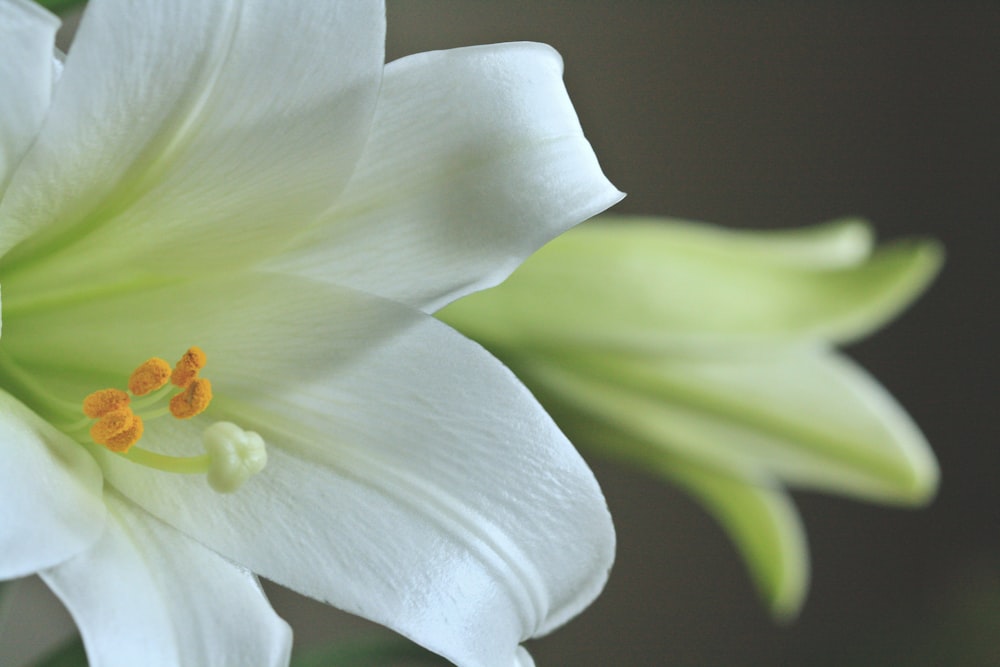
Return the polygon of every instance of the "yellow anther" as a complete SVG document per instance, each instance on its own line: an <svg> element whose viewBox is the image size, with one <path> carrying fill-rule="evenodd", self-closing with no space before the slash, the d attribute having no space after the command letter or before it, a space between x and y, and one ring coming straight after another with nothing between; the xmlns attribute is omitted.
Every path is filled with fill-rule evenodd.
<svg viewBox="0 0 1000 667"><path fill-rule="evenodd" d="M187 419L198 415L207 408L212 398L211 384L207 379L195 378L186 388L183 392L173 397L169 404L169 408L174 417L181 419Z"/></svg>
<svg viewBox="0 0 1000 667"><path fill-rule="evenodd" d="M87 417L94 418L100 418L110 412L129 406L130 399L127 393L118 389L110 388L97 391L89 395L84 399L82 408L83 412Z"/></svg>
<svg viewBox="0 0 1000 667"><path fill-rule="evenodd" d="M207 359L206 355L199 347L193 346L184 354L174 367L171 377L171 382L175 385L182 388L187 387L197 378L199 370L205 366Z"/></svg>
<svg viewBox="0 0 1000 667"><path fill-rule="evenodd" d="M135 369L128 380L128 392L112 388L96 391L85 398L82 407L84 413L89 419L68 428L74 432L83 431L89 423L91 440L114 452L125 454L143 437L144 419L155 419L169 412L176 418L189 419L203 412L212 401L212 390L210 381L197 377L206 362L206 355L199 347L190 347L173 368L161 358L150 358ZM154 467L161 466L156 461L172 457L151 453L138 448L132 453L148 462L155 459ZM165 387L169 381L181 388L165 407L160 401L166 401L165 392L155 391ZM192 461L178 465L186 471L192 465L200 471L207 472L207 463L197 456ZM145 398L131 402L129 396Z"/></svg>
<svg viewBox="0 0 1000 667"><path fill-rule="evenodd" d="M106 413L100 417L98 421L93 424L90 430L90 434L92 438L97 444L106 445L110 439L122 433L130 428L134 422L135 416L129 407L123 407Z"/></svg>
<svg viewBox="0 0 1000 667"><path fill-rule="evenodd" d="M128 384L129 391L134 395L139 396L145 395L164 386L172 376L171 366L164 360L159 358L151 358L135 369L130 377Z"/></svg>
<svg viewBox="0 0 1000 667"><path fill-rule="evenodd" d="M131 424L127 429L112 437L102 444L108 449L117 453L125 453L142 437L144 426L142 419L137 415L133 414Z"/></svg>

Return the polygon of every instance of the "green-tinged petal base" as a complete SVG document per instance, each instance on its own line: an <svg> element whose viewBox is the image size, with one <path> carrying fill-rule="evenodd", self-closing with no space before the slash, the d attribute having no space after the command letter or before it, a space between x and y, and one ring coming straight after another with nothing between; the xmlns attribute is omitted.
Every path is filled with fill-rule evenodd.
<svg viewBox="0 0 1000 667"><path fill-rule="evenodd" d="M782 232L735 232L705 225L657 219L623 219L607 216L562 235L530 258L500 287L467 297L437 313L441 319L490 346L523 346L564 349L569 346L656 353L714 353L722 346L773 346L805 341L846 341L861 337L892 319L924 290L941 263L941 248L932 241L899 241L867 255L868 236L856 220L817 228Z"/></svg>

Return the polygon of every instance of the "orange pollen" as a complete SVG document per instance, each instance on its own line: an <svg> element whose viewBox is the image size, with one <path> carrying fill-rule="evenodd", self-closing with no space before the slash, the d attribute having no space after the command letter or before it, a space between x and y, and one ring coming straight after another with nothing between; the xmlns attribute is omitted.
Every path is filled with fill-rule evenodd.
<svg viewBox="0 0 1000 667"><path fill-rule="evenodd" d="M144 420L140 415L146 414L146 419L157 419L168 411L177 419L190 419L206 410L213 398L210 380L197 377L206 362L206 355L200 348L191 346L172 369L165 360L156 357L148 359L135 369L128 380L128 392L113 388L103 389L92 393L83 400L82 410L85 415L94 421L90 423L90 435L94 443L101 445L116 453L125 453L140 440L144 431ZM181 388L170 399L166 411L162 405L153 406L166 398L156 394L134 404L139 415L133 409L130 398L145 396L166 386L169 381ZM72 427L82 430L86 425Z"/></svg>
<svg viewBox="0 0 1000 667"><path fill-rule="evenodd" d="M186 419L196 416L205 410L211 401L212 397L211 383L207 379L195 378L186 388L183 392L175 396L170 400L169 409L173 416L180 419Z"/></svg>
<svg viewBox="0 0 1000 667"><path fill-rule="evenodd" d="M101 416L98 421L93 424L90 430L90 434L92 438L96 443L104 445L112 438L128 430L133 424L135 416L130 408L125 407L119 409L110 411Z"/></svg>
<svg viewBox="0 0 1000 667"><path fill-rule="evenodd" d="M131 423L127 429L112 437L108 438L106 442L102 443L107 449L117 453L125 453L143 436L144 425L142 419L137 415L133 414Z"/></svg>
<svg viewBox="0 0 1000 667"><path fill-rule="evenodd" d="M205 366L207 358L204 352L198 346L192 346L187 351L176 364L171 375L170 381L175 385L182 388L187 387L197 378L199 370Z"/></svg>
<svg viewBox="0 0 1000 667"><path fill-rule="evenodd" d="M85 415L91 418L99 418L111 412L125 408L129 405L130 399L127 393L121 390L112 388L108 388L94 392L86 397L83 402L82 410Z"/></svg>
<svg viewBox="0 0 1000 667"><path fill-rule="evenodd" d="M155 357L146 361L134 370L128 382L129 391L134 395L139 396L145 395L164 386L172 376L171 367L165 360Z"/></svg>

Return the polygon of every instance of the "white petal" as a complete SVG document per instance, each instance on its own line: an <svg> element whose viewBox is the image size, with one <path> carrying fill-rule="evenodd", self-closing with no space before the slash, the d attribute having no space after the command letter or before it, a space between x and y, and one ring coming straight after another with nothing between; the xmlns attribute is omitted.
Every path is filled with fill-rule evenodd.
<svg viewBox="0 0 1000 667"><path fill-rule="evenodd" d="M4 102L0 116L0 197L2 197L5 184L24 153L34 140L50 102L53 79L52 63L55 33L59 26L59 20L31 0L0 0L0 90Z"/></svg>
<svg viewBox="0 0 1000 667"><path fill-rule="evenodd" d="M105 509L101 498L102 476L92 457L80 446L45 422L5 392L0 392L0 454L5 462L0 468L0 580L26 575L61 562L87 547L101 534L105 520Z"/></svg>
<svg viewBox="0 0 1000 667"><path fill-rule="evenodd" d="M199 429L216 420L229 420L263 435L269 446L267 467L233 495L212 493L203 478L148 471L109 454L102 457L111 484L146 509L227 557L285 585L387 625L463 665L512 665L518 642L552 628L581 610L602 589L613 554L613 530L601 492L584 462L519 382L481 348L429 317L389 301L288 277L246 275L210 286L199 297L197 285L112 297L83 309L65 308L21 325L45 338L50 328L77 323L64 351L51 346L53 364L89 348L90 358L118 361L126 356L115 348L131 338L150 344L204 343L210 362L203 373L213 381L216 399L201 424L167 419L148 424L143 441L146 447L176 454L197 452ZM121 312L136 317L135 323L120 321ZM27 338L11 335L21 349Z"/></svg>
<svg viewBox="0 0 1000 667"><path fill-rule="evenodd" d="M288 663L291 646L291 628L273 612L255 577L196 543L115 494L107 494L110 520L103 536L91 549L52 569L39 574L61 599L78 624L92 667L132 667L136 665L189 665L226 667L234 665L284 666Z"/></svg>
<svg viewBox="0 0 1000 667"><path fill-rule="evenodd" d="M7 268L65 247L77 263L58 257L59 274L48 271L50 288L75 272L74 281L101 279L104 266L115 266L114 280L120 283L126 270L184 272L256 259L287 242L294 231L328 208L353 171L368 133L383 67L384 9L380 2L305 2L177 0L105 0L88 6L39 139L23 161L0 211L0 252L33 233L37 234L7 258Z"/></svg>
<svg viewBox="0 0 1000 667"><path fill-rule="evenodd" d="M534 661L529 653L522 647L519 648L516 658L516 667L535 667Z"/></svg>
<svg viewBox="0 0 1000 667"><path fill-rule="evenodd" d="M358 169L338 205L298 243L295 250L274 263L275 268L343 284L408 303L429 312L464 294L499 283L535 249L566 229L616 203L622 196L603 175L562 83L562 60L551 48L538 44L504 44L418 54L387 65L370 141Z"/></svg>

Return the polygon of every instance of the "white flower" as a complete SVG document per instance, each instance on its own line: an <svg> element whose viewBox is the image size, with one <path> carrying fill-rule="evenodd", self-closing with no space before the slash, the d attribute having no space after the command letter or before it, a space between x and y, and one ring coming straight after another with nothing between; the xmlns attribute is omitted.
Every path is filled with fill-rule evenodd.
<svg viewBox="0 0 1000 667"><path fill-rule="evenodd" d="M541 44L509 44L421 54L383 66L384 9L379 2L92 0L61 72L51 57L57 20L27 0L0 0L0 285L3 291L0 383L0 579L38 572L74 614L94 666L281 664L287 661L291 633L263 598L253 572L392 628L461 665L531 664L519 642L558 626L586 606L602 588L613 554L613 533L603 497L584 462L519 382L482 349L426 315L450 300L499 281L544 241L617 201L620 195L603 177L563 88L559 57ZM189 419L157 418L157 398L134 398L129 409L146 418L142 438L124 455L94 444L80 403L91 391L124 387L131 370L149 357L175 358L193 345L205 350L213 398L204 413ZM221 454L203 451L202 435L215 421L235 424L206 432L233 457L218 494L205 479Z"/></svg>

